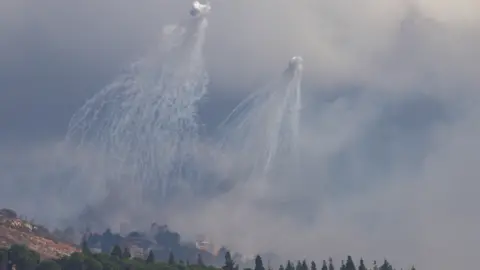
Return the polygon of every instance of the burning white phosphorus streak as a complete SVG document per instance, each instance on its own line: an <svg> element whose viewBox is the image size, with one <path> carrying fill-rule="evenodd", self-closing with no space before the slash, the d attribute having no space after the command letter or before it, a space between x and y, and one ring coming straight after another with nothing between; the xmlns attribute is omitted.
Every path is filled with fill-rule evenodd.
<svg viewBox="0 0 480 270"><path fill-rule="evenodd" d="M257 91L253 93L240 103L220 126L222 137L220 144L221 153L232 158L231 174L240 179L259 181L268 181L272 172L284 170L287 165L292 172L292 165L297 167L298 152L297 145L299 138L299 117L301 106L301 85L303 66L303 58L294 56L289 62L288 67L281 77Z"/></svg>
<svg viewBox="0 0 480 270"><path fill-rule="evenodd" d="M145 191L165 199L168 191L179 186L185 176L182 175L184 163L191 162L198 136L197 111L197 102L205 95L208 78L204 65L203 53L207 24L206 16L210 11L210 5L203 5L196 1L190 12L191 17L183 25L165 27L161 50L156 51L147 57L133 64L130 69L86 102L74 115L69 124L66 140L80 148L93 149L105 163L116 164L119 170L118 174L105 180L107 185L113 181L140 187L142 195L140 199L144 201Z"/></svg>

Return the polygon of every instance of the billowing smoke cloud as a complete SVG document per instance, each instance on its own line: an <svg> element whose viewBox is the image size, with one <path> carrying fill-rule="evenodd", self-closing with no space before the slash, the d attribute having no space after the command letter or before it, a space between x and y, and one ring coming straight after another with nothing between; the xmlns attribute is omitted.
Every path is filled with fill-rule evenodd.
<svg viewBox="0 0 480 270"><path fill-rule="evenodd" d="M141 214L131 208L134 197L117 191L113 196L124 211L109 213L109 209L119 208L104 204L101 210L113 226L133 219L139 222L133 226L142 227L155 220L164 221L187 238L203 232L215 241L247 254L271 250L285 257L318 259L333 255L337 262L346 253L369 260L388 258L400 268L414 262L420 269L466 268L475 258L476 245L480 241L478 200L474 193L480 186L475 177L480 173L476 165L480 159L478 118L480 113L476 105L479 98L480 20L474 12L480 8L480 3L474 0L362 1L265 0L223 1L213 1L205 55L212 81L210 98L204 103L203 122L213 128L245 94L283 71L287 60L294 55L302 55L305 60L301 142L302 171L298 179L279 179L262 197L250 186L235 188L224 195L195 201L186 198L164 210L146 208ZM157 41L163 25L174 23L188 16L189 1L86 1L73 3L57 0L44 1L9 0L0 2L0 144L1 203L53 225L79 215L86 203L94 203L109 193L100 179L116 168L98 166L82 172L85 185L76 186L77 193L62 193L62 188L72 181L68 171L59 173L59 168L68 168L80 162L91 164L95 155L89 152L62 151L62 158L55 157L58 147L58 138L63 136L69 118L82 102L110 81L120 68L145 53Z"/></svg>

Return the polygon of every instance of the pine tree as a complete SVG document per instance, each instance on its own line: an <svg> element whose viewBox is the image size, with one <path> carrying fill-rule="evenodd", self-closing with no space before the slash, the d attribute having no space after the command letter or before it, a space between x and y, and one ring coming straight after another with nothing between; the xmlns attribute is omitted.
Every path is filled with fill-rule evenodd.
<svg viewBox="0 0 480 270"><path fill-rule="evenodd" d="M304 270L309 270L309 268L307 264L306 260L303 260L302 262L301 269Z"/></svg>
<svg viewBox="0 0 480 270"><path fill-rule="evenodd" d="M88 246L88 244L86 240L83 240L82 243L82 252L83 254L88 256L91 255L91 252Z"/></svg>
<svg viewBox="0 0 480 270"><path fill-rule="evenodd" d="M52 260L45 260L43 261L34 268L37 270L61 270L61 266L56 262Z"/></svg>
<svg viewBox="0 0 480 270"><path fill-rule="evenodd" d="M297 261L297 263L295 269L296 270L302 270L302 265L300 261Z"/></svg>
<svg viewBox="0 0 480 270"><path fill-rule="evenodd" d="M130 259L131 258L131 254L128 248L126 247L125 246L122 256L122 258L126 259Z"/></svg>
<svg viewBox="0 0 480 270"><path fill-rule="evenodd" d="M119 258L122 258L122 252L121 248L117 245L115 245L111 253L111 257L112 256Z"/></svg>
<svg viewBox="0 0 480 270"><path fill-rule="evenodd" d="M393 269L389 262L385 259L383 264L381 265L383 266L380 266L379 270L391 270Z"/></svg>
<svg viewBox="0 0 480 270"><path fill-rule="evenodd" d="M321 270L328 270L327 264L325 260L323 260L322 266Z"/></svg>
<svg viewBox="0 0 480 270"><path fill-rule="evenodd" d="M114 235L112 233L110 229L107 229L102 235L100 242L101 244L101 249L103 253L107 253L112 250L113 243L114 239Z"/></svg>
<svg viewBox="0 0 480 270"><path fill-rule="evenodd" d="M373 264L373 270L378 270L378 267L376 261L374 261Z"/></svg>
<svg viewBox="0 0 480 270"><path fill-rule="evenodd" d="M286 269L284 270L295 270L293 265L291 261L289 259L287 262Z"/></svg>
<svg viewBox="0 0 480 270"><path fill-rule="evenodd" d="M341 262L341 265L340 270L346 270L346 267L343 259Z"/></svg>
<svg viewBox="0 0 480 270"><path fill-rule="evenodd" d="M149 253L148 258L147 256L146 262L147 264L151 264L155 262L155 259L154 254L152 250L150 250Z"/></svg>
<svg viewBox="0 0 480 270"><path fill-rule="evenodd" d="M235 263L231 256L230 252L228 250L225 254L225 264L222 268L225 270L234 270L235 266Z"/></svg>
<svg viewBox="0 0 480 270"><path fill-rule="evenodd" d="M279 268L279 270L285 270L284 266L281 264Z"/></svg>
<svg viewBox="0 0 480 270"><path fill-rule="evenodd" d="M1 248L0 249L0 270L7 270L8 254L8 250Z"/></svg>
<svg viewBox="0 0 480 270"><path fill-rule="evenodd" d="M254 270L265 270L265 267L264 269L262 258L261 259L260 255L257 255L255 259L255 266Z"/></svg>
<svg viewBox="0 0 480 270"><path fill-rule="evenodd" d="M345 270L356 270L356 268L351 256L347 256L347 261L345 266Z"/></svg>
<svg viewBox="0 0 480 270"><path fill-rule="evenodd" d="M317 270L316 264L313 260L311 263L311 265L310 269L313 270Z"/></svg>
<svg viewBox="0 0 480 270"><path fill-rule="evenodd" d="M366 266L364 265L364 261L362 257L360 260L360 264L358 268L358 270L367 270Z"/></svg>
<svg viewBox="0 0 480 270"><path fill-rule="evenodd" d="M198 253L197 258L197 265L202 266L202 267L205 266L201 255L202 254Z"/></svg>
<svg viewBox="0 0 480 270"><path fill-rule="evenodd" d="M330 256L329 261L329 263L328 270L334 270L335 269L333 264L333 260Z"/></svg>
<svg viewBox="0 0 480 270"><path fill-rule="evenodd" d="M169 252L168 264L170 265L174 265L175 263L175 259L174 255L172 251Z"/></svg>
<svg viewBox="0 0 480 270"><path fill-rule="evenodd" d="M415 266L412 266L411 270L416 270Z"/></svg>

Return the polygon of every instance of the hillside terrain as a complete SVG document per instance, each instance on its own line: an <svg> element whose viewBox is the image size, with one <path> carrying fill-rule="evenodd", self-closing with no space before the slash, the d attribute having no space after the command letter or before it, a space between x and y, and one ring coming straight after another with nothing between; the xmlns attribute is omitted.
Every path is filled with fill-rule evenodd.
<svg viewBox="0 0 480 270"><path fill-rule="evenodd" d="M273 269L270 264L271 260L280 261L274 254L257 255L254 259L247 259L238 253L232 254L224 247L218 249L211 249L211 244L204 240L193 243L180 242L180 234L169 230L167 226L159 226L153 223L150 232L132 232L124 236L111 232L109 228L102 234L88 231L84 233L80 246L73 244L73 229L68 228L63 231L57 230L51 233L46 228L18 216L12 209L0 209L0 270L11 269L54 270L88 269L86 270L119 269L204 270L241 270L269 270ZM340 270L394 270L392 266L386 259L379 267L374 260L372 268L367 268L361 258L357 269L351 256L347 256L347 260L341 260ZM288 260L286 264L279 265L279 270L318 270L315 262L308 263L304 260L292 261ZM335 269L333 259L322 260L321 270L330 270ZM267 263L267 267L263 266L262 257ZM410 269L414 270L413 265Z"/></svg>
<svg viewBox="0 0 480 270"><path fill-rule="evenodd" d="M54 259L69 255L80 250L74 244L60 241L45 228L40 225L33 224L33 223L18 217L14 211L9 209L0 209L0 248L7 248L13 245L18 244L27 246L29 249L38 253L42 259Z"/></svg>
<svg viewBox="0 0 480 270"><path fill-rule="evenodd" d="M221 249L219 253L213 252L208 248L203 246L199 246L200 243L184 243L180 241L180 234L171 231L165 226L152 225L151 231L147 233L139 232L132 232L127 235L121 235L117 233L113 233L108 229L102 233L88 231L80 233L84 240L94 253L109 253L115 245L130 249L134 257L145 258L149 251L153 251L158 259L167 260L170 251L175 252L176 256L185 261L194 261L199 254L204 258L205 262L211 264L218 264L222 262L225 250ZM75 239L75 235L79 235L72 228L68 228L51 232L46 228L33 222L21 217L14 211L10 209L0 209L0 248L8 248L13 245L24 245L29 249L38 253L42 259L56 259L80 251L80 239Z"/></svg>

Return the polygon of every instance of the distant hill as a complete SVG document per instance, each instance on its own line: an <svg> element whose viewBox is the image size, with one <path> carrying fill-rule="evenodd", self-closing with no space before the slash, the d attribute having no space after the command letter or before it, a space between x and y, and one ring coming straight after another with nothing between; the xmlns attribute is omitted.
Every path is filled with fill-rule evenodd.
<svg viewBox="0 0 480 270"><path fill-rule="evenodd" d="M225 260L225 255L228 250L224 247L214 249L213 244L201 239L195 243L182 242L179 234L170 230L166 225L158 225L154 222L148 232L131 232L126 235L114 234L109 228L102 233L87 231L83 233L83 240L94 253L110 253L114 246L119 245L122 249L128 248L134 257L145 259L150 251L154 252L156 258L160 261L167 261L171 252L177 260L193 263L197 262L200 256L203 263L207 265L222 266ZM12 209L0 209L0 248L8 248L13 245L18 244L23 245L39 254L42 259L57 259L81 251L79 234L71 227L62 230L56 229L51 233L47 228L19 216ZM254 261L247 260L237 253L233 253L231 258L241 265L251 265Z"/></svg>
<svg viewBox="0 0 480 270"><path fill-rule="evenodd" d="M53 259L72 254L73 252L80 251L78 247L72 243L65 242L60 240L52 234L47 229L40 225L33 224L33 223L19 217L17 215L15 211L8 209L0 209L0 248L7 248L15 244L25 245L30 249L39 253L42 259Z"/></svg>
<svg viewBox="0 0 480 270"><path fill-rule="evenodd" d="M95 252L100 252L107 253L111 251L115 245L119 245L122 249L127 248L138 257L144 258L150 251L154 252L156 258L161 261L167 261L171 251L176 258L183 261L196 262L200 256L205 264L210 265L221 265L224 261L225 249L215 250L210 250L201 246L205 243L185 243L180 241L180 234L170 231L167 226L159 226L153 223L149 232L132 232L127 235L123 235L113 233L108 229L102 233L87 232L84 237L90 249Z"/></svg>

